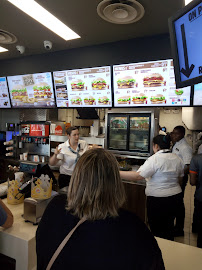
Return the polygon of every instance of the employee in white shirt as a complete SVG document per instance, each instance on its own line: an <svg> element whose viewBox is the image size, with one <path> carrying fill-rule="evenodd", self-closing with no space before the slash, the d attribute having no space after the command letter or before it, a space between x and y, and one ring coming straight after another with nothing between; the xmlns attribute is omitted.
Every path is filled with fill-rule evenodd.
<svg viewBox="0 0 202 270"><path fill-rule="evenodd" d="M176 126L171 133L171 139L173 144L172 153L174 153L180 157L183 161L184 165L184 175L181 187L183 196L184 198L184 193L185 189L188 179L189 167L192 157L192 153L193 153L192 149L185 139L184 137L185 135L185 128L182 126ZM185 209L183 199L182 200L181 206L179 209L179 213L177 213L176 220L175 232L174 235L177 236L184 236L184 229Z"/></svg>
<svg viewBox="0 0 202 270"><path fill-rule="evenodd" d="M176 155L171 153L170 149L170 137L163 135L158 135L153 138L153 150L155 154L148 158L144 164L139 168L137 172L133 171L121 171L120 174L123 179L130 180L139 180L146 179L146 188L145 192L147 196L147 208L148 222L151 230L154 235L165 239L174 240L173 234L174 226L174 221L177 209L180 203L182 195L182 191L179 183L182 178L184 174L184 165L181 159Z"/></svg>
<svg viewBox="0 0 202 270"><path fill-rule="evenodd" d="M56 147L54 154L49 160L49 164L52 166L56 165L61 160L59 180L58 178L58 180L60 189L64 187L69 185L70 179L75 166L79 158L88 148L88 144L83 140L79 140L79 131L77 127L69 127L66 131L68 138L66 142L61 144Z"/></svg>

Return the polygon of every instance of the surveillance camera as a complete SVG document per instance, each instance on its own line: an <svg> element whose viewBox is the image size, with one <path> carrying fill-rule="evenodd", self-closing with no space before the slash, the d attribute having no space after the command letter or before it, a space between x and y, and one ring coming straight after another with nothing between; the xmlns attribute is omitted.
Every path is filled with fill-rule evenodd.
<svg viewBox="0 0 202 270"><path fill-rule="evenodd" d="M48 40L44 41L44 48L47 50L51 50L52 48L52 42L50 41L46 41Z"/></svg>
<svg viewBox="0 0 202 270"><path fill-rule="evenodd" d="M21 54L23 54L25 51L25 47L23 46L17 45L16 48L19 52Z"/></svg>

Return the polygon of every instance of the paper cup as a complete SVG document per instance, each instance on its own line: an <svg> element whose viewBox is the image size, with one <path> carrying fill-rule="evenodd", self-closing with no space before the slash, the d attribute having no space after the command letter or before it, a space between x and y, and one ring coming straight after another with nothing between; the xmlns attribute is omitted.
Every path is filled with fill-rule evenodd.
<svg viewBox="0 0 202 270"><path fill-rule="evenodd" d="M20 154L20 160L23 160L23 154Z"/></svg>
<svg viewBox="0 0 202 270"><path fill-rule="evenodd" d="M28 153L23 153L23 159L26 160L27 160L28 156Z"/></svg>

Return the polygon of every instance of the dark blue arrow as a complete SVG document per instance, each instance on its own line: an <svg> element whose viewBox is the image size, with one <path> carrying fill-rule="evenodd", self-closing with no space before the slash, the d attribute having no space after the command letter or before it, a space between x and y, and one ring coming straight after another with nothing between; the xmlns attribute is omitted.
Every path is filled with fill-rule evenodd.
<svg viewBox="0 0 202 270"><path fill-rule="evenodd" d="M181 71L187 78L189 78L195 66L196 65L191 64L190 68L189 65L188 58L187 47L186 40L185 31L184 24L182 24L181 27L182 38L183 44L184 54L185 64L185 68L186 69L182 68Z"/></svg>

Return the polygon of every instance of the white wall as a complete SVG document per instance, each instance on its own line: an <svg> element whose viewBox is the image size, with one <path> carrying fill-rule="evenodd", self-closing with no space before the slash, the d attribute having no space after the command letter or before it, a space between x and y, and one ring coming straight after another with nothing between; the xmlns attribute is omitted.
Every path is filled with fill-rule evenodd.
<svg viewBox="0 0 202 270"><path fill-rule="evenodd" d="M181 125L185 127L186 132L185 136L187 140L187 141L192 147L192 131L187 129L187 128L183 122L182 121L182 108L161 108L160 110L159 119L159 123L161 127L163 127L165 126L167 130L167 132L172 132L173 128L176 126ZM179 113L176 113L177 112Z"/></svg>

